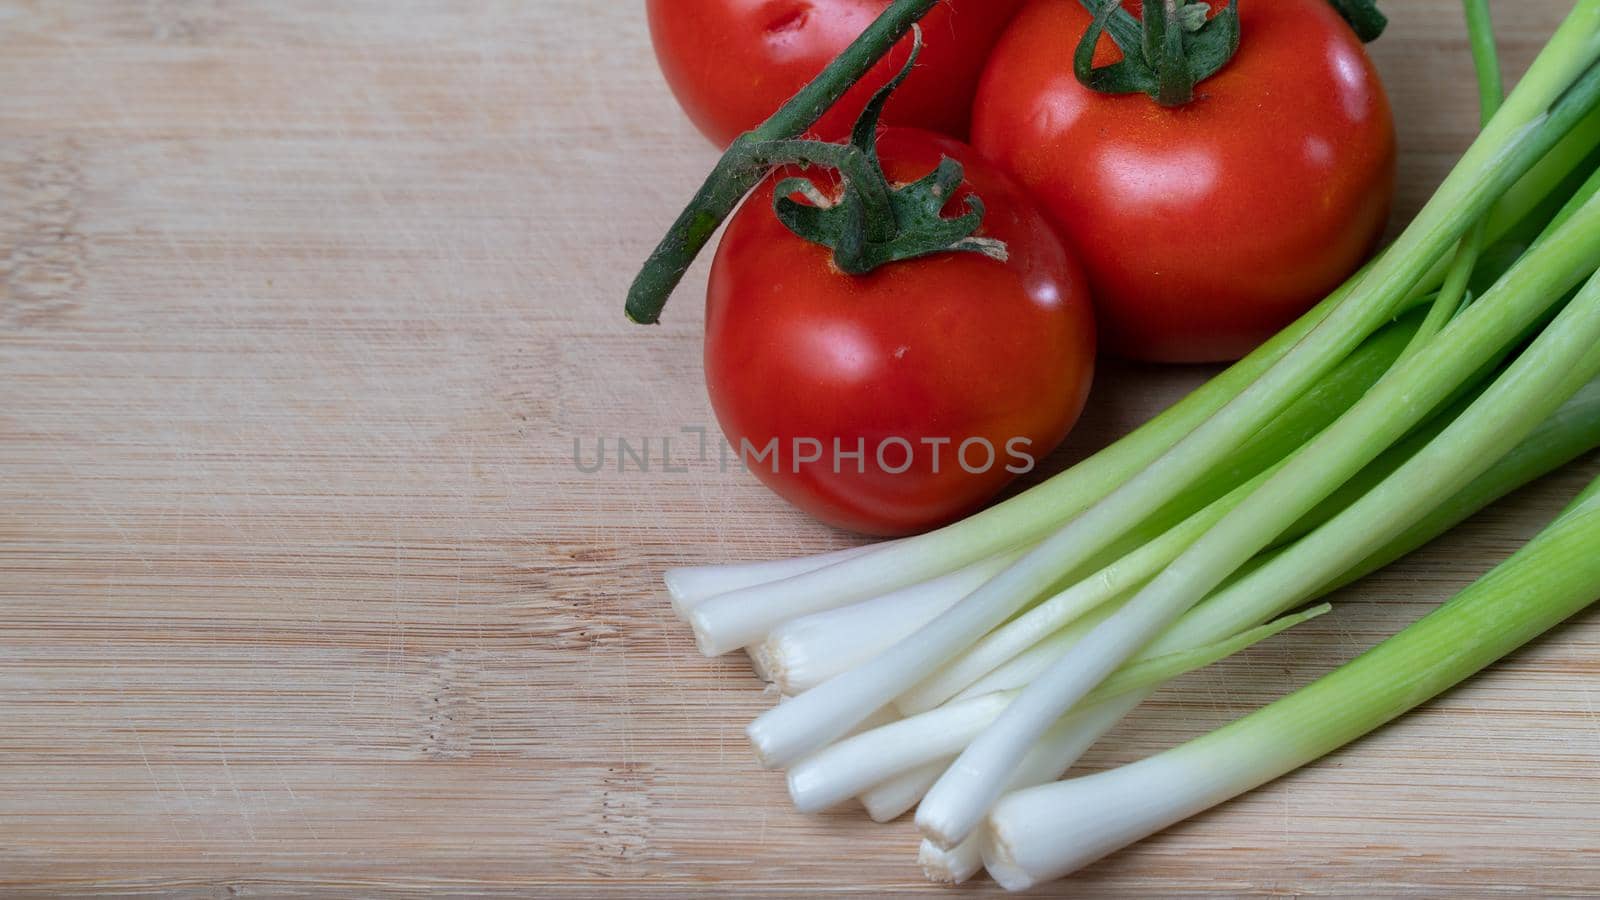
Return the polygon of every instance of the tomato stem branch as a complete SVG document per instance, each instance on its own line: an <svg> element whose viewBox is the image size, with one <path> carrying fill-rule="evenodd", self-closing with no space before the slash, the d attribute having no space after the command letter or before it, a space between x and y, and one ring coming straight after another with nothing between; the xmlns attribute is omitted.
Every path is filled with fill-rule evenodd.
<svg viewBox="0 0 1600 900"><path fill-rule="evenodd" d="M896 0L814 79L759 126L735 139L642 267L630 288L625 309L629 320L646 325L658 322L662 308L696 256L743 198L765 175L770 166L763 163L759 144L796 138L811 126L882 58L940 0Z"/></svg>

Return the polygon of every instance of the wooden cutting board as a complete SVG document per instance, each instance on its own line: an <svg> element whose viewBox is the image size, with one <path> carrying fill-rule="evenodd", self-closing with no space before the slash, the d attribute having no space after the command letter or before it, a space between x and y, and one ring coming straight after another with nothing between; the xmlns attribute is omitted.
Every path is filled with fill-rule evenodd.
<svg viewBox="0 0 1600 900"><path fill-rule="evenodd" d="M619 304L629 275L715 156L681 118L656 75L639 2L386 0L2 0L0 19L0 891L8 895L498 892L550 895L923 890L911 824L870 825L857 810L806 818L788 809L780 777L755 766L741 727L772 700L740 660L703 660L668 610L658 577L667 565L796 555L851 543L787 508L746 476L689 459L683 472L579 472L573 452L624 437L688 453L682 428L713 426L699 374L701 266L657 329L625 325ZM1088 870L1054 892L1135 896L1205 891L1379 895L1573 892L1600 889L1599 617L1588 615L1373 738ZM1413 619L1508 554L1599 469L1592 459L1524 491L1402 564L1339 595L1337 612L1167 689L1084 760L1087 771L1139 757L1228 720L1314 678ZM1393 93L1403 145L1400 214L1413 212L1470 137L1476 115L1463 32L1452 0L1389 0L1393 29L1374 50ZM1104 443L1165 405L1205 373L1105 366L1086 420L1053 467ZM1568 4L1562 0L1497 3L1509 69L1520 72Z"/></svg>

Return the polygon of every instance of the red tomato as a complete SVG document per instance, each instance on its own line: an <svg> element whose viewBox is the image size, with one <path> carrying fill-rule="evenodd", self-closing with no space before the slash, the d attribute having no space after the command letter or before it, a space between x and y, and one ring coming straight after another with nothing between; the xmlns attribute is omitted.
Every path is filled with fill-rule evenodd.
<svg viewBox="0 0 1600 900"><path fill-rule="evenodd" d="M1241 0L1241 47L1232 62L1198 86L1195 102L1169 110L1143 95L1102 96L1081 86L1072 73L1072 52L1091 20L1077 0L1036 0L1018 16L996 47L978 90L973 125L974 145L1021 181L1069 239L1087 269L1102 332L1112 351L1137 359L1184 362L1236 359L1289 323L1344 280L1368 256L1383 231L1394 189L1395 143L1390 107L1376 71L1352 32L1325 0ZM1118 59L1116 47L1104 36L1097 49L1097 65Z"/></svg>
<svg viewBox="0 0 1600 900"><path fill-rule="evenodd" d="M755 473L783 497L827 523L877 535L912 533L971 513L1065 436L1082 409L1092 378L1094 342L1092 310L1079 268L1059 238L1014 183L962 144L924 131L888 128L878 143L889 180L908 183L932 171L943 153L965 164L965 180L944 214L961 213L963 197L976 190L988 209L979 234L1006 241L1010 260L1002 262L969 252L944 253L882 266L863 276L846 276L833 267L830 250L792 235L772 211L773 178L757 189L734 216L715 255L708 292L704 364L713 407L727 437ZM775 440L776 459L754 456ZM825 192L834 188L813 170L809 173Z"/></svg>
<svg viewBox="0 0 1600 900"><path fill-rule="evenodd" d="M672 91L697 127L720 147L759 124L810 81L889 6L889 0L647 0L648 15L656 55ZM962 138L966 137L972 98L988 52L1024 0L944 0L922 19L925 46L914 75L896 93L884 112L883 123L926 128ZM830 139L845 136L869 97L903 67L910 49L909 35L816 124L815 133Z"/></svg>

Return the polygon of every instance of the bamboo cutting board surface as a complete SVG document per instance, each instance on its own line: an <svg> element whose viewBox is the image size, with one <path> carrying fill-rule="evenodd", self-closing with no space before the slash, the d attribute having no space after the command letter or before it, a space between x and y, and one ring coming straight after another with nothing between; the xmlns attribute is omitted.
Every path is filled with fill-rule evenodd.
<svg viewBox="0 0 1600 900"><path fill-rule="evenodd" d="M438 890L549 895L923 890L910 822L876 827L855 810L808 818L789 810L780 777L755 766L741 727L772 701L741 660L703 660L669 611L658 578L667 565L778 557L850 543L785 507L747 476L693 460L685 427L713 426L699 372L701 265L656 329L625 325L619 307L628 276L715 157L679 116L656 73L637 1L0 0L0 893L393 894ZM1197 891L1376 895L1582 892L1600 888L1599 618L1589 614L1380 734L1040 893L1139 896ZM1330 669L1449 596L1528 537L1599 468L1593 458L1514 496L1417 556L1339 595L1337 612L1167 689L1083 761L1086 771L1133 759L1220 724ZM1375 49L1396 103L1403 147L1400 213L1413 212L1468 140L1476 117L1464 35L1452 0L1391 0L1392 31ZM1052 469L1128 430L1204 374L1105 366L1086 419ZM686 471L578 472L573 447L665 436ZM1568 5L1562 0L1496 4L1509 68L1520 71Z"/></svg>

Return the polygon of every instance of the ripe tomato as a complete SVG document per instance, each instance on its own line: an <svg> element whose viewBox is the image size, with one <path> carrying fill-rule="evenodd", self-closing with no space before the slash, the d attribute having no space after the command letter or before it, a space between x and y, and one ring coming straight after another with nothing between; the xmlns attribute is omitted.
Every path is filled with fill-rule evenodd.
<svg viewBox="0 0 1600 900"><path fill-rule="evenodd" d="M756 190L732 219L715 256L708 292L704 364L711 400L725 434L755 474L786 499L829 524L877 535L913 533L969 514L1058 444L1079 416L1091 383L1094 354L1093 314L1080 269L1052 228L1013 182L961 143L920 130L886 129L878 146L890 182L907 183L931 172L945 154L965 164L965 180L944 213L960 213L964 196L976 190L988 209L978 234L1006 241L1010 258L1004 262L969 252L952 252L884 265L863 276L844 276L832 264L831 251L792 234L772 212L773 178ZM837 184L809 170L819 188L830 192ZM776 459L758 457L775 440Z"/></svg>
<svg viewBox="0 0 1600 900"><path fill-rule="evenodd" d="M1231 62L1197 87L1197 99L1187 106L1165 109L1144 95L1100 95L1082 86L1072 74L1072 51L1091 21L1077 0L1037 0L1022 11L996 47L979 87L972 127L976 148L1020 179L1084 260L1102 332L1112 351L1133 358L1181 363L1235 359L1293 320L1346 278L1372 250L1385 225L1394 185L1395 141L1389 104L1375 69L1351 30L1326 0L1241 0L1241 47ZM1101 37L1096 65L1119 58L1109 37Z"/></svg>
<svg viewBox="0 0 1600 900"><path fill-rule="evenodd" d="M889 6L889 0L647 0L648 17L656 55L672 91L695 125L720 148L761 122L812 79ZM972 99L988 51L1024 0L944 0L921 20L925 44L916 72L888 104L883 123L925 128L965 138ZM909 35L818 122L813 131L829 140L845 136L869 97L903 67L910 49Z"/></svg>

